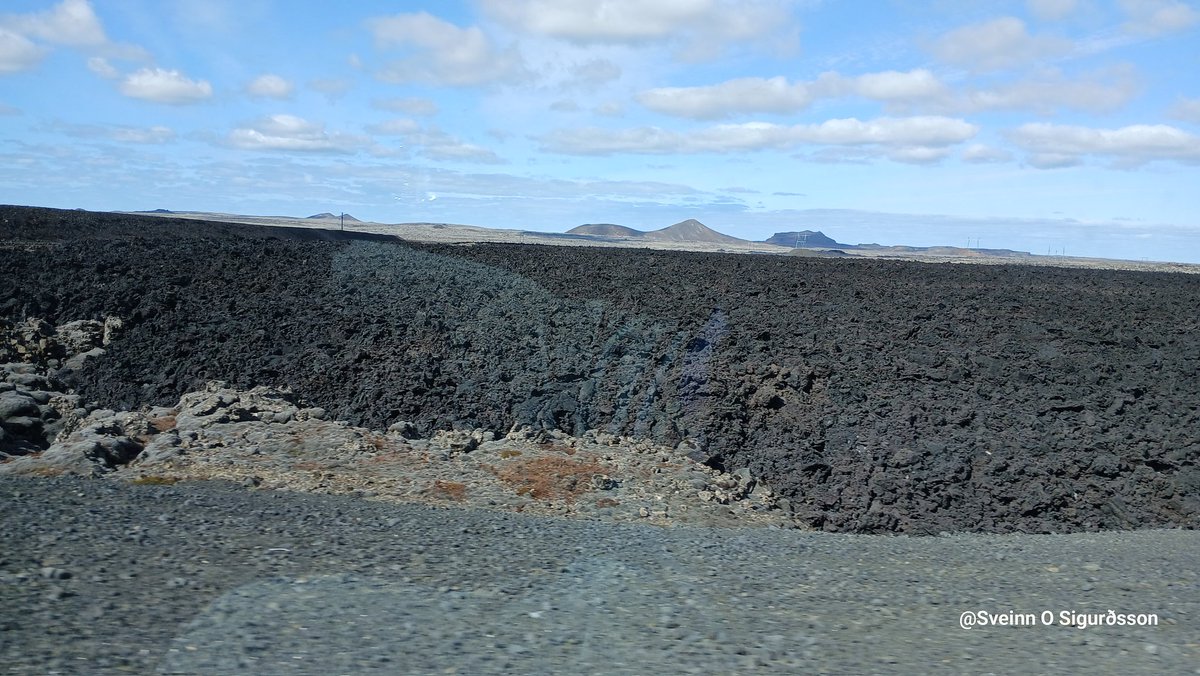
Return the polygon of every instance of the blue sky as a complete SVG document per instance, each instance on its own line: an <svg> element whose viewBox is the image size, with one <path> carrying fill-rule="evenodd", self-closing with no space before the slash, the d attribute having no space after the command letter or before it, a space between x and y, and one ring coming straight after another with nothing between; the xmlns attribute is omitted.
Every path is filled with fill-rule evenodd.
<svg viewBox="0 0 1200 676"><path fill-rule="evenodd" d="M849 243L980 245L1076 255L1200 262L1200 8L1179 0L878 1L756 0L488 0L330 3L260 0L6 0L0 8L0 202L101 210L173 209L298 216L338 210L379 222L433 221L559 232L585 222L612 222L650 230L692 217L728 234L760 240L777 231L812 228Z"/></svg>

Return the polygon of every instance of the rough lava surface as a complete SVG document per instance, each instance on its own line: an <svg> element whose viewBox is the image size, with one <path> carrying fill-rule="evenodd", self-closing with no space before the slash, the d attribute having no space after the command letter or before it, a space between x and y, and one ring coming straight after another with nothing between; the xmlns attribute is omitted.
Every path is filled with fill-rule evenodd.
<svg viewBox="0 0 1200 676"><path fill-rule="evenodd" d="M406 420L422 435L449 428L503 430L524 427L581 436L591 430L679 447L719 471L747 470L789 503L796 519L815 529L855 532L1048 532L1194 526L1200 521L1200 334L1194 309L1200 299L1200 278L1186 275L1004 266L973 266L515 245L415 245L381 236L0 206L0 320L10 329L35 317L52 325L119 318L121 333L83 366L52 360L53 375L86 400L118 411L170 405L217 379L243 391L260 386L285 388L338 420L376 431Z"/></svg>

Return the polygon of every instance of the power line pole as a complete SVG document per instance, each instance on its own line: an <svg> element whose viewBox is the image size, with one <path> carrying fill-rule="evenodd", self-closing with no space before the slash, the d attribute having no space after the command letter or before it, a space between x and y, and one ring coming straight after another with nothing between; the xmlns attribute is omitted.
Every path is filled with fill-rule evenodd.
<svg viewBox="0 0 1200 676"><path fill-rule="evenodd" d="M344 232L344 217L345 215L343 211L340 216L340 230Z"/></svg>

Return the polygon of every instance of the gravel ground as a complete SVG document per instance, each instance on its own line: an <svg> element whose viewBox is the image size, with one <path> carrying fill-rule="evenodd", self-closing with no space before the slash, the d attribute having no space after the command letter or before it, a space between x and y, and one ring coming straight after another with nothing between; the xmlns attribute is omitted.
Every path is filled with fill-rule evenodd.
<svg viewBox="0 0 1200 676"><path fill-rule="evenodd" d="M1052 535L858 536L762 529L659 528L366 502L348 497L251 490L213 481L148 487L64 477L52 479L7 478L0 488L0 668L6 673L174 673L191 674L488 673L1200 673L1200 579L1195 571L1200 532L1150 531ZM1156 613L1158 626L1059 627L1060 612L1105 613ZM959 628L962 612L1053 614L1054 625Z"/></svg>

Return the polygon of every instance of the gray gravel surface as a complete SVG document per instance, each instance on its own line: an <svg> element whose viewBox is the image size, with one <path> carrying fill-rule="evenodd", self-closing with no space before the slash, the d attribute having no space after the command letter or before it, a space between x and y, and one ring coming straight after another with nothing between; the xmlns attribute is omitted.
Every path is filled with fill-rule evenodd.
<svg viewBox="0 0 1200 676"><path fill-rule="evenodd" d="M375 673L1200 673L1200 532L1158 531L1060 535L963 535L923 538L838 535L765 529L658 528L374 503L353 498L253 490L216 482L186 482L168 486L132 486L98 480L9 478L0 481L0 665L2 673L336 674ZM1054 613L1053 625L959 628L963 611ZM1158 626L1060 627L1060 612L1104 613L1156 613Z"/></svg>

